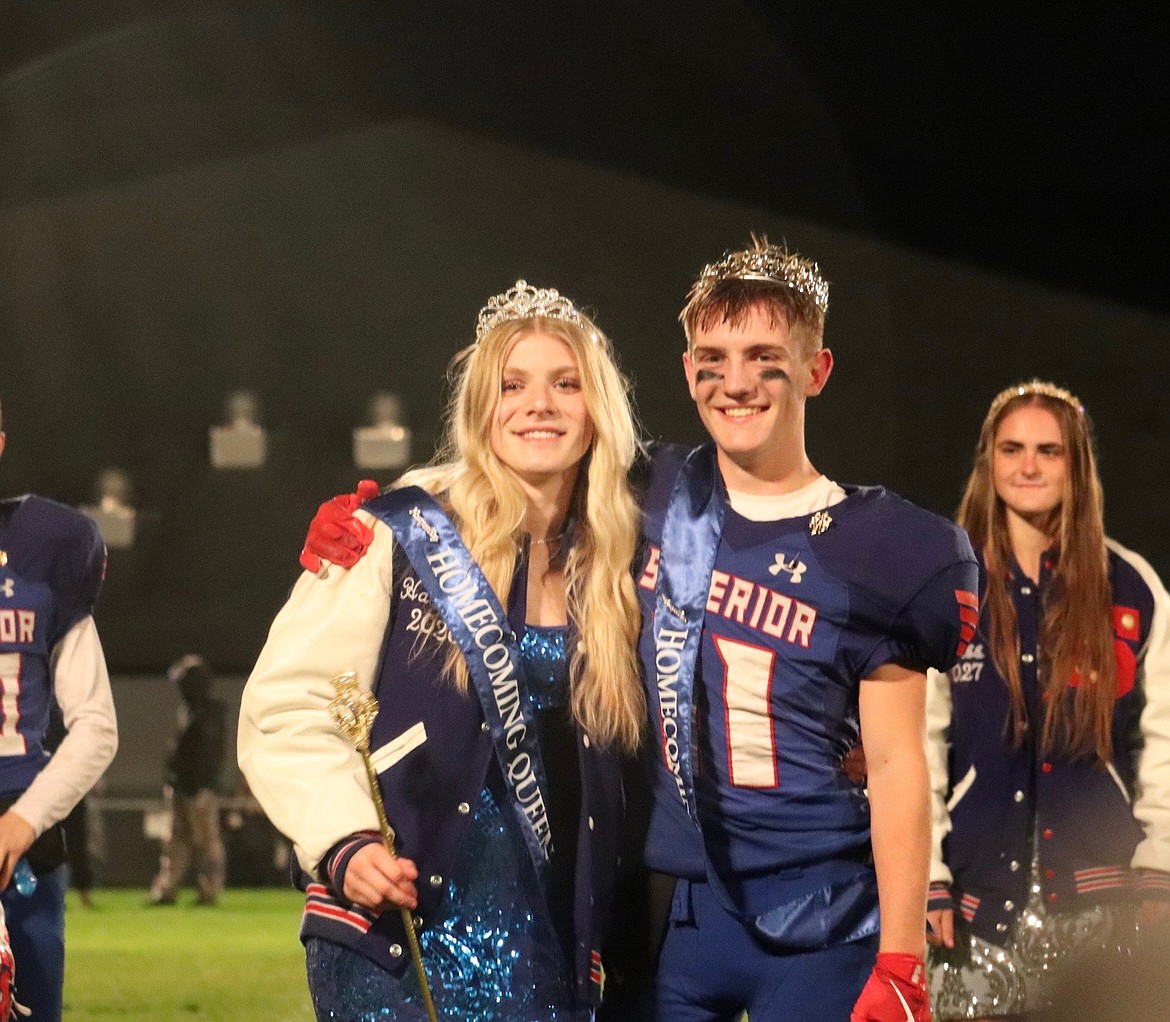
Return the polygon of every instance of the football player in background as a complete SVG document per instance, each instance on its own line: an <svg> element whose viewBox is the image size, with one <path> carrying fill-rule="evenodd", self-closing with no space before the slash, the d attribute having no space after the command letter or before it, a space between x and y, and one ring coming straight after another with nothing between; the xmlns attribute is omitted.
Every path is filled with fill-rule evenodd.
<svg viewBox="0 0 1170 1022"><path fill-rule="evenodd" d="M105 549L95 523L72 508L33 494L0 501L0 887L13 954L19 965L19 996L38 1022L55 1022L61 1018L64 974L64 900L67 872L64 842L58 824L104 772L118 748L115 712L105 661L92 612L104 577ZM43 746L53 700L59 705L68 733L51 756ZM11 881L23 859L21 887ZM5 434L0 430L0 455L4 450Z"/></svg>
<svg viewBox="0 0 1170 1022"><path fill-rule="evenodd" d="M688 341L683 361L688 387L712 442L691 451L669 445L655 450L643 499L645 552L638 575L643 614L640 650L651 715L652 800L645 859L667 899L652 1011L664 1022L732 1022L746 1009L752 1022L923 1022L931 1017L925 982L925 911L930 845L929 779L924 748L925 671L947 668L961 655L977 621L975 557L962 529L881 489L838 485L813 468L805 449L805 403L824 389L834 361L822 338L829 290L815 263L754 237L751 246L704 267L680 316ZM302 564L353 563L368 541L349 515L354 496L325 504L312 525ZM842 770L842 758L863 738L868 766L868 793Z"/></svg>

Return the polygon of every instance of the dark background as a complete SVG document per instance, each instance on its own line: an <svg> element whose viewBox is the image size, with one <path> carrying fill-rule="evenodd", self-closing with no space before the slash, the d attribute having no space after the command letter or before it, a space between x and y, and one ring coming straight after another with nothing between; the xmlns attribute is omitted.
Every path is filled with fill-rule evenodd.
<svg viewBox="0 0 1170 1022"><path fill-rule="evenodd" d="M633 376L647 433L683 440L700 436L677 366L682 338L673 320L690 279L703 263L759 228L817 258L834 286L827 335L839 368L810 413L810 451L817 466L842 482L883 482L943 514L954 510L984 409L1001 386L1037 374L1081 395L1099 426L1110 532L1169 572L1170 371L1164 163L1153 153L1166 129L1167 71L1154 18L1090 4L1048 15L901 5L622 2L609 5L343 2L50 4L17 0L0 11L0 389L10 447L0 467L0 493L33 491L81 505L102 466L120 465L133 475L141 523L136 547L114 552L98 618L112 671L151 675L188 649L202 650L223 673L246 673L294 576L302 531L318 501L354 484L348 444L372 391L389 387L403 394L419 460L429 455L439 414L443 365L468 338L478 305L522 275L594 307ZM207 434L228 391L243 385L259 393L272 451L265 469L216 473L207 466Z"/></svg>

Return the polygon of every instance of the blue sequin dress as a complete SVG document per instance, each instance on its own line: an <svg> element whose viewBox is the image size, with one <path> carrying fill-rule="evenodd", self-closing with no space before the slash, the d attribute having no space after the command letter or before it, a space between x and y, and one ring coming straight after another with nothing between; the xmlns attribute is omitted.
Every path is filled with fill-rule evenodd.
<svg viewBox="0 0 1170 1022"><path fill-rule="evenodd" d="M504 784L494 762L444 897L444 921L421 932L420 943L437 1013L448 1022L588 1022L593 1011L577 1003L567 951L571 948L572 875L579 788L568 698L567 628L528 625L519 644L527 678L526 714L535 719L551 792L556 792L557 815L552 818L554 853L543 891L517 823L502 801ZM334 1022L423 1021L426 1016L413 970L400 980L354 951L314 937L307 944L307 966L317 1019Z"/></svg>

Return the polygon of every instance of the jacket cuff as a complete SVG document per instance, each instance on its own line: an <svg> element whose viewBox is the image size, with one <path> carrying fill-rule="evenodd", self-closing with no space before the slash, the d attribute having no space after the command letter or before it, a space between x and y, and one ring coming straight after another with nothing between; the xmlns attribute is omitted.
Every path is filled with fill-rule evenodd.
<svg viewBox="0 0 1170 1022"><path fill-rule="evenodd" d="M318 870L321 881L329 886L336 894L341 895L344 890L345 873L354 854L370 844L382 842L378 832L364 831L346 837L332 847L321 861Z"/></svg>
<svg viewBox="0 0 1170 1022"><path fill-rule="evenodd" d="M1152 869L1144 868L1138 870L1137 883L1137 894L1140 900L1170 901L1170 873Z"/></svg>
<svg viewBox="0 0 1170 1022"><path fill-rule="evenodd" d="M940 882L931 882L927 902L927 911L948 910L954 910L954 902L948 885Z"/></svg>

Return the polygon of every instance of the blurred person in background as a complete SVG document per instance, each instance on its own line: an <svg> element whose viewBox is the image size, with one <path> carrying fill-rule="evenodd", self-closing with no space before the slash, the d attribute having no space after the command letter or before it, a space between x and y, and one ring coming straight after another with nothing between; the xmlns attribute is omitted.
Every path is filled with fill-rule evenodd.
<svg viewBox="0 0 1170 1022"><path fill-rule="evenodd" d="M75 509L31 494L0 501L0 802L0 888L13 954L19 966L19 999L31 1009L37 1022L55 1022L61 1018L64 974L64 899L68 878L65 843L60 822L103 774L116 753L118 728L105 660L92 614L105 572L105 548L95 523ZM54 699L67 733L51 755L45 744ZM23 859L25 878L18 889L11 879ZM7 438L0 430L0 455Z"/></svg>
<svg viewBox="0 0 1170 1022"><path fill-rule="evenodd" d="M226 855L220 827L220 781L226 749L226 718L224 705L212 696L213 673L202 657L188 653L168 669L168 679L177 686L180 694L179 727L173 750L167 761L166 787L171 791L172 823L170 838L164 842L159 871L151 887L150 904L165 905L175 904L177 891L193 864L198 887L197 905L215 906L224 888Z"/></svg>
<svg viewBox="0 0 1170 1022"><path fill-rule="evenodd" d="M1062 1019L1072 1017L1075 1006L1057 1001L1054 991L1071 966L1092 962L1100 975L1128 961L1142 934L1170 919L1170 597L1147 561L1106 537L1091 425L1080 401L1061 387L1037 380L1007 388L993 400L981 430L973 469L956 519L968 532L981 561L978 631L957 666L929 678L928 717L935 805L931 900L932 994L937 1019L1014 1019L1049 1009Z"/></svg>

